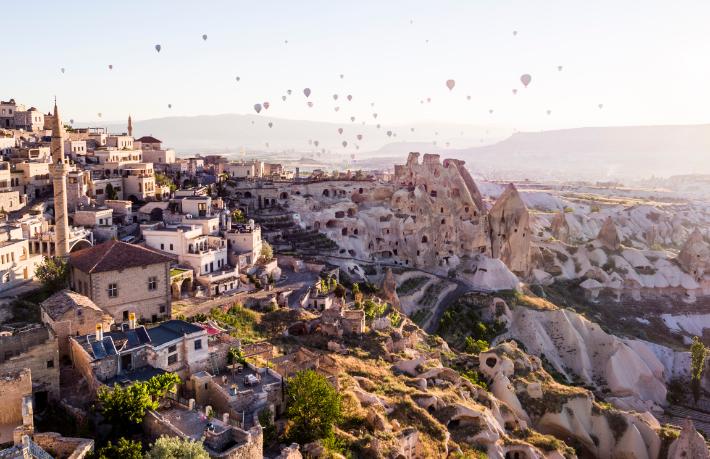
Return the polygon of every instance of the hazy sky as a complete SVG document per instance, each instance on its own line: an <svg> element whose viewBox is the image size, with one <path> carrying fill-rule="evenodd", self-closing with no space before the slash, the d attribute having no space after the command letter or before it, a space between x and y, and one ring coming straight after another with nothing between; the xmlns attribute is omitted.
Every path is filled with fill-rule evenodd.
<svg viewBox="0 0 710 459"><path fill-rule="evenodd" d="M188 1L166 0L78 1L35 0L31 3L3 2L1 9L3 37L0 72L0 99L13 98L46 111L56 93L65 118L84 120L118 120L130 113L137 119L179 115L253 113L254 103L271 102L267 115L288 118L349 122L350 115L369 123L398 124L433 121L502 126L526 130L596 125L710 122L710 47L710 1L550 1L336 0ZM526 72L532 75L532 84L525 90L518 79ZM444 84L449 77L458 83L452 92ZM313 90L309 100L301 92L306 86ZM284 103L281 98L289 88L294 92ZM157 54L154 44L163 46Z"/></svg>

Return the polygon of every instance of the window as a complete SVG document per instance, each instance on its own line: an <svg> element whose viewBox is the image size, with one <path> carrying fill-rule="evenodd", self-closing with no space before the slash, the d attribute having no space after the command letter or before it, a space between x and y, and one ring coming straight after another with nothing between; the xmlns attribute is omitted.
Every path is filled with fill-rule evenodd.
<svg viewBox="0 0 710 459"><path fill-rule="evenodd" d="M173 345L168 347L168 351L169 353L173 353L176 352L176 345Z"/></svg>
<svg viewBox="0 0 710 459"><path fill-rule="evenodd" d="M164 250L164 245L162 242L160 245L161 250Z"/></svg>
<svg viewBox="0 0 710 459"><path fill-rule="evenodd" d="M117 283L110 283L108 286L108 297L111 298L115 298L118 296L118 292Z"/></svg>
<svg viewBox="0 0 710 459"><path fill-rule="evenodd" d="M168 365L172 365L176 363L177 361L177 354L173 354L168 356Z"/></svg>
<svg viewBox="0 0 710 459"><path fill-rule="evenodd" d="M170 247L171 252L173 249L173 245L171 242Z"/></svg>
<svg viewBox="0 0 710 459"><path fill-rule="evenodd" d="M166 312L166 307L165 305L161 305L159 309L161 314Z"/></svg>
<svg viewBox="0 0 710 459"><path fill-rule="evenodd" d="M149 291L153 291L157 289L157 277L153 276L154 277L149 277L148 282L148 289Z"/></svg>
<svg viewBox="0 0 710 459"><path fill-rule="evenodd" d="M194 342L194 346L195 350L199 350L202 349L202 342L201 340L197 340Z"/></svg>
<svg viewBox="0 0 710 459"><path fill-rule="evenodd" d="M129 319L129 312L127 311L123 311L123 320L126 321Z"/></svg>
<svg viewBox="0 0 710 459"><path fill-rule="evenodd" d="M54 361L52 360L48 360L46 363L46 367L49 368L54 368Z"/></svg>

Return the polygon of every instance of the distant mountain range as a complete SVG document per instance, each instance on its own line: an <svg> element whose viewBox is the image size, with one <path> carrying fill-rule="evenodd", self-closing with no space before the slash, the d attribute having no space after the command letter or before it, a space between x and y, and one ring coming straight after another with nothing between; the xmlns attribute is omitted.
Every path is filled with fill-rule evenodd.
<svg viewBox="0 0 710 459"><path fill-rule="evenodd" d="M595 127L520 133L478 126L449 124L420 124L408 126L377 126L355 123L332 123L283 119L254 115L223 114L151 119L134 122L134 135L154 135L164 141L164 145L175 148L179 154L218 153L238 156L243 149L249 153L293 160L305 156L339 165L355 156L356 162L349 167L384 167L403 160L409 151L438 153L445 157L463 159L474 173L490 178L525 179L574 179L597 180L626 179L694 173L710 173L710 124L690 125ZM125 131L125 125L114 124L107 127L114 132Z"/></svg>

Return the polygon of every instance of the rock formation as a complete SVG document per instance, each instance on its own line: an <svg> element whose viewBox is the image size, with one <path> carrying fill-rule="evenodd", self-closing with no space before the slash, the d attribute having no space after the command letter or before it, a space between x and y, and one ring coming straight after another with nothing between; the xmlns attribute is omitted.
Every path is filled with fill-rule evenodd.
<svg viewBox="0 0 710 459"><path fill-rule="evenodd" d="M607 217L604 222L597 236L597 240L602 246L610 251L615 251L621 248L621 242L618 230L611 217Z"/></svg>
<svg viewBox="0 0 710 459"><path fill-rule="evenodd" d="M710 263L710 245L704 239L697 227L691 234L683 246L678 256L677 260L683 269L697 280L701 279L708 270L708 266Z"/></svg>
<svg viewBox="0 0 710 459"><path fill-rule="evenodd" d="M402 310L399 298L396 290L397 284L393 274L391 268L387 268L383 282L382 287L383 298L388 302L397 310L401 312Z"/></svg>
<svg viewBox="0 0 710 459"><path fill-rule="evenodd" d="M509 184L507 188L495 202L489 213L489 234L491 246L491 255L495 258L500 258L513 272L525 275L530 271L530 247L531 233L529 225L529 213L519 193L513 184Z"/></svg>
<svg viewBox="0 0 710 459"><path fill-rule="evenodd" d="M687 419L682 427L679 437L669 446L668 459L710 459L710 454L704 439L696 430L692 422Z"/></svg>
<svg viewBox="0 0 710 459"><path fill-rule="evenodd" d="M568 221L567 223L566 215L562 212L557 212L553 218L551 224L551 231L554 237L564 243L570 243L570 229Z"/></svg>

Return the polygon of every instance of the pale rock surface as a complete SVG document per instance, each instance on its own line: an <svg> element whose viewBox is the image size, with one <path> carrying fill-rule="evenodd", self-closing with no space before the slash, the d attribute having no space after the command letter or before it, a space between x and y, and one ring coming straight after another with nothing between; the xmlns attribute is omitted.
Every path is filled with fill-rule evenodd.
<svg viewBox="0 0 710 459"><path fill-rule="evenodd" d="M696 430L691 420L686 420L683 425L679 437L671 443L669 448L668 459L710 459L710 453L706 444L703 438Z"/></svg>
<svg viewBox="0 0 710 459"><path fill-rule="evenodd" d="M530 271L530 250L531 232L529 224L529 212L515 186L511 183L495 202L488 215L490 229L491 253L494 258L500 258L513 272L525 275Z"/></svg>

